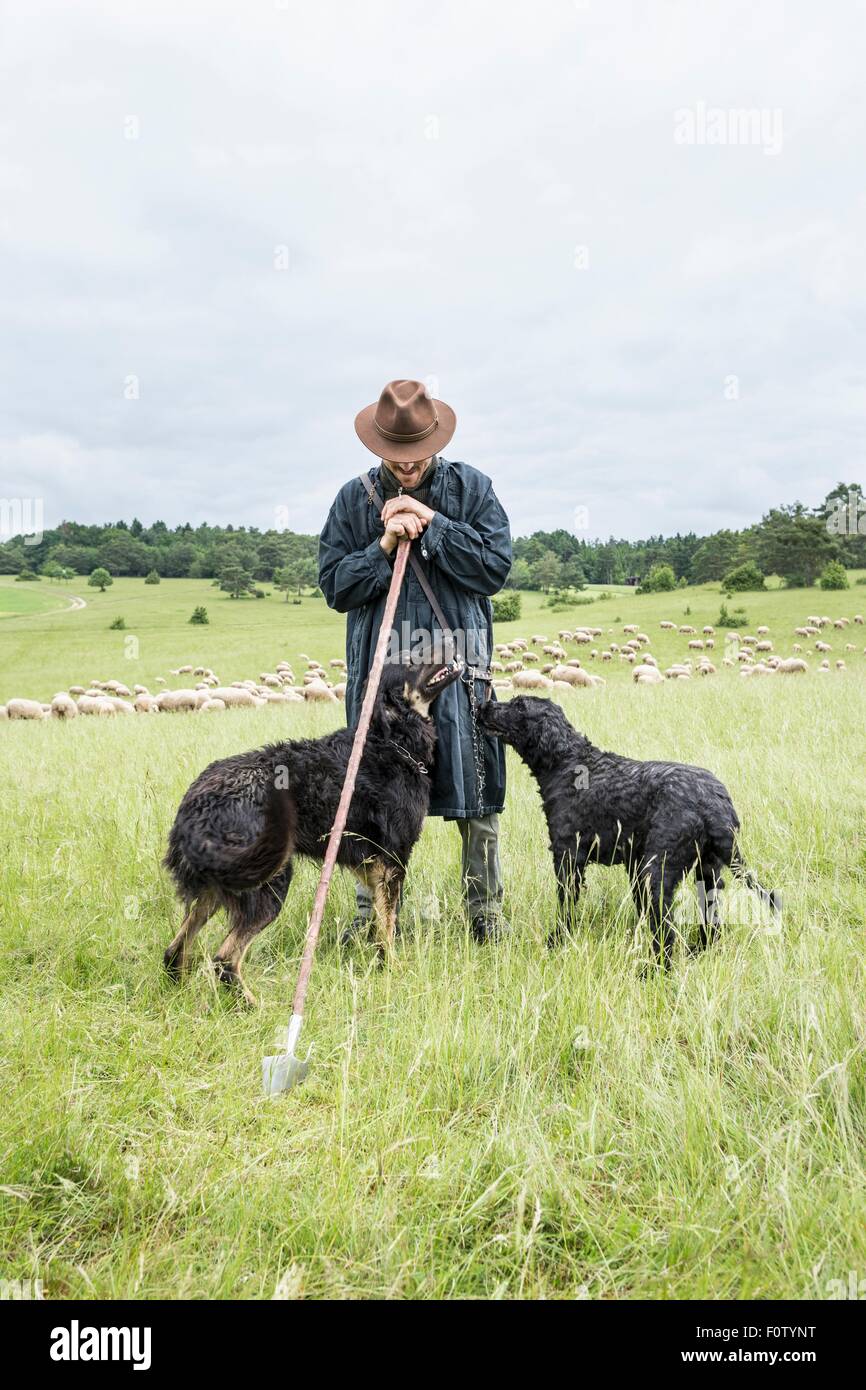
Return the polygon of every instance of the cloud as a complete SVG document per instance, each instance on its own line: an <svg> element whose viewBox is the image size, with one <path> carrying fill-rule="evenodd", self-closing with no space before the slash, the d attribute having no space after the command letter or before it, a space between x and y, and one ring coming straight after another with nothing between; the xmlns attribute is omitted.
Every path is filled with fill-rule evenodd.
<svg viewBox="0 0 866 1390"><path fill-rule="evenodd" d="M863 201L860 163L866 108L857 57L866 22L854 0L818 14L801 0L707 6L542 0L536 7L418 3L230 5L21 3L10 5L0 69L5 114L0 121L0 248L7 280L3 347L2 495L44 496L47 520L153 519L269 524L284 505L295 529L318 530L336 488L369 460L353 433L353 416L392 376L433 376L460 419L450 453L491 473L518 533L567 524L576 507L588 507L591 535L638 535L744 525L783 499L817 501L838 477L863 479ZM680 145L675 138L675 112L707 108L781 111L785 140L772 159L757 145ZM123 394L130 376L140 385L136 400Z"/></svg>

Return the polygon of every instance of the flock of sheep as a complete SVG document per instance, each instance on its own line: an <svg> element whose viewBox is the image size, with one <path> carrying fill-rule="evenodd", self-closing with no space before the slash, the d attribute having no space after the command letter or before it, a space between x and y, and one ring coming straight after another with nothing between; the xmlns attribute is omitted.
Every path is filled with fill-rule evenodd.
<svg viewBox="0 0 866 1390"><path fill-rule="evenodd" d="M0 719L74 719L80 715L113 716L136 714L219 712L229 708L255 708L267 705L322 701L336 703L345 696L345 662L337 657L329 663L342 678L333 684L320 663L302 654L307 666L299 687L289 662L280 661L273 672L261 672L258 680L237 680L224 686L210 668L185 665L169 672L174 677L189 675L199 678L195 687L168 690L166 677L158 677L156 684L164 688L154 695L145 685L136 684L132 690L119 680L92 680L88 688L77 684L57 693L49 704L29 699L13 699L0 708Z"/></svg>
<svg viewBox="0 0 866 1390"><path fill-rule="evenodd" d="M185 665L169 672L175 678L188 675L198 678L196 686L169 690L166 678L157 677L157 694L137 683L131 691L121 680L91 680L89 687L74 685L56 694L49 704L18 697L0 706L0 720L74 719L80 715L112 716L136 714L220 712L228 708L250 708L307 701L337 702L345 696L346 661L336 657L328 664L341 678L334 684L320 663L302 653L307 668L299 686L289 662L281 660L272 672L261 672L257 681L245 678L224 686L210 668ZM593 626L559 631L556 642L540 634L499 644L491 667L497 689L564 691L605 685L604 678L587 669L581 658L569 655L566 644L590 648L584 658L602 664L618 661L632 665L635 684L652 684L716 675L717 668L709 654L715 649L715 628L706 624L699 635L695 627L662 620L659 628L688 638L686 655L663 671L649 649L652 640L634 624L622 627L624 642L596 645L604 630ZM741 668L741 676L803 674L809 671L802 642L794 642L791 657L776 656L769 628L761 625L755 635L727 632L722 666ZM822 657L817 673L830 673L831 644L821 636L825 628L843 631L851 625L851 619L812 615L793 635L814 643L815 652ZM834 660L838 672L847 669L844 657ZM863 626L865 618L857 613L852 623ZM856 645L847 641L845 652L856 652Z"/></svg>
<svg viewBox="0 0 866 1390"><path fill-rule="evenodd" d="M635 684L660 684L666 679L689 680L694 676L716 676L717 668L709 654L715 650L715 628L705 624L700 635L693 625L661 621L659 629L688 637L686 656L663 671L649 649L652 640L634 624L623 626L624 643L612 642L607 646L594 645L604 629L589 626L560 631L555 642L540 634L496 645L497 660L491 663L496 688L540 691L604 685L604 678L588 670L578 656L569 656L564 642L591 648L585 659L604 664L616 660L632 665ZM810 670L800 642L793 643L791 657L776 656L768 626L759 626L755 635L727 632L722 666L741 669L741 676L805 674ZM821 639L821 629L832 627L841 631L850 626L851 619L809 616L803 626L795 629L794 636L815 640L815 650L824 657L817 668L819 675L830 671L831 644ZM834 664L839 672L846 669L846 661L839 657ZM863 626L864 617L857 613L852 622ZM856 645L848 642L845 651L856 652ZM533 650L540 646L542 656Z"/></svg>

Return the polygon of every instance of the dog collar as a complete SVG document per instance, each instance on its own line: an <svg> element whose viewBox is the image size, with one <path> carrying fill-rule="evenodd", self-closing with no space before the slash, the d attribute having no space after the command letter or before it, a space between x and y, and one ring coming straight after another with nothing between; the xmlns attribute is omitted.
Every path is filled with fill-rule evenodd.
<svg viewBox="0 0 866 1390"><path fill-rule="evenodd" d="M397 751L409 762L414 766L417 771L423 775L429 775L429 771L427 767L424 763L417 759L405 748L393 739L389 741L392 747Z"/></svg>

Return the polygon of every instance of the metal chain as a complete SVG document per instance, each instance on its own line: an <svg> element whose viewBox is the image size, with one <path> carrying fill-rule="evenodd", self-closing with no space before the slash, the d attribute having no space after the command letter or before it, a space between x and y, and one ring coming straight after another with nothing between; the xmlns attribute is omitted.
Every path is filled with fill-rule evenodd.
<svg viewBox="0 0 866 1390"><path fill-rule="evenodd" d="M461 676L461 680L467 685L470 708L473 753L476 778L477 807L480 815L483 806L486 781L486 771L478 719L479 705L476 690L476 681L479 677L479 668L467 666Z"/></svg>

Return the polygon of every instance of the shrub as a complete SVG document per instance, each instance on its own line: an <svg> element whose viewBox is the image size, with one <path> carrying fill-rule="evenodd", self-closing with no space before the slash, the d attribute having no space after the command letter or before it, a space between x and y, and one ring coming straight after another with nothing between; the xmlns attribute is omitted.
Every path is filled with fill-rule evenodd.
<svg viewBox="0 0 866 1390"><path fill-rule="evenodd" d="M158 572L153 568L145 577L144 583L148 585L155 585L161 583L161 578Z"/></svg>
<svg viewBox="0 0 866 1390"><path fill-rule="evenodd" d="M848 576L844 566L837 560L829 561L821 574L819 583L822 590L843 590L849 588Z"/></svg>
<svg viewBox="0 0 866 1390"><path fill-rule="evenodd" d="M33 581L40 582L40 576L35 572L29 568L21 569L14 582L31 582Z"/></svg>
<svg viewBox="0 0 866 1390"><path fill-rule="evenodd" d="M206 607L202 606L198 606L194 610L188 622L195 625L209 625L209 619Z"/></svg>
<svg viewBox="0 0 866 1390"><path fill-rule="evenodd" d="M521 617L521 596L519 592L506 590L492 598L492 611L494 621L501 622L515 621Z"/></svg>
<svg viewBox="0 0 866 1390"><path fill-rule="evenodd" d="M113 580L108 570L103 567L97 567L90 575L88 581L88 585L92 587L98 587L102 593L107 587L113 585Z"/></svg>
<svg viewBox="0 0 866 1390"><path fill-rule="evenodd" d="M125 630L126 628L125 618L119 615L109 626L109 630Z"/></svg>
<svg viewBox="0 0 866 1390"><path fill-rule="evenodd" d="M729 610L723 601L716 623L717 627L736 628L748 625L748 616L745 610L741 608Z"/></svg>
<svg viewBox="0 0 866 1390"><path fill-rule="evenodd" d="M636 590L637 594L672 591L678 586L673 568L669 565L657 565L652 567Z"/></svg>
<svg viewBox="0 0 866 1390"><path fill-rule="evenodd" d="M737 592L760 591L765 587L763 574L754 562L749 561L730 571L722 580L722 585L725 590L732 593Z"/></svg>

